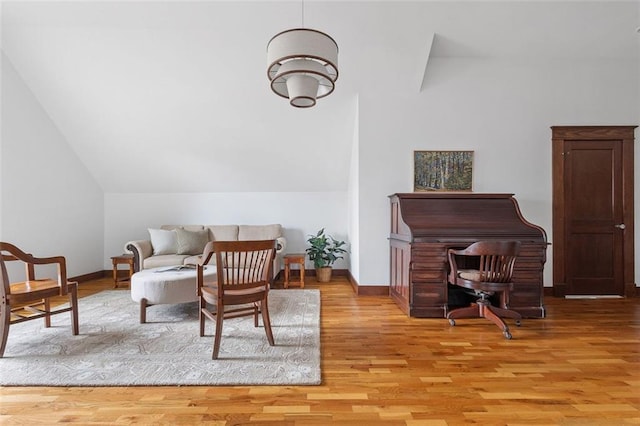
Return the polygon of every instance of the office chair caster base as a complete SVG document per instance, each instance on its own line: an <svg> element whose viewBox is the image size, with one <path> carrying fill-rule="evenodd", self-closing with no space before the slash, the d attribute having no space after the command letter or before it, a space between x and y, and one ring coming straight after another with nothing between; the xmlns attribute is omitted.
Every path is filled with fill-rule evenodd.
<svg viewBox="0 0 640 426"><path fill-rule="evenodd" d="M454 319L449 319L449 322L451 326L455 326L456 324Z"/></svg>
<svg viewBox="0 0 640 426"><path fill-rule="evenodd" d="M512 339L512 336L510 332L509 331L505 331L503 332L505 339L510 340Z"/></svg>

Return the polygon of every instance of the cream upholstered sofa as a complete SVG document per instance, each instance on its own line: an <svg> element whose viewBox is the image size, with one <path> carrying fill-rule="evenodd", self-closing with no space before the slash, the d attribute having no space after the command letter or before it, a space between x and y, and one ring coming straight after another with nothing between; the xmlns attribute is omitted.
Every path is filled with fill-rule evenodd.
<svg viewBox="0 0 640 426"><path fill-rule="evenodd" d="M282 266L282 258L286 244L281 224L271 224L267 225L164 225L157 229L149 228L150 239L126 242L125 249L134 254L134 268L136 272L145 269L159 267L189 264L195 264L199 261L206 243L213 240L224 241L264 240L269 239L276 240L277 248L273 272L273 277L277 276Z"/></svg>

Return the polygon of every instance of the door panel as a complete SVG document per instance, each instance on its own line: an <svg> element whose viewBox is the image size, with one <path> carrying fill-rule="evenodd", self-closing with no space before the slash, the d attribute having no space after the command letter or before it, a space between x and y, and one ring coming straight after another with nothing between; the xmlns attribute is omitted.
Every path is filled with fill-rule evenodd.
<svg viewBox="0 0 640 426"><path fill-rule="evenodd" d="M616 284L617 273L621 268L614 268L615 260L613 255L615 243L612 235L592 234L574 234L569 245L568 265L569 277L567 294L576 295L619 294L621 289Z"/></svg>
<svg viewBox="0 0 640 426"><path fill-rule="evenodd" d="M622 141L596 140L566 142L565 157L565 203L566 232L565 236L566 258L566 295L624 295L622 244L622 231L614 226L623 222L622 199Z"/></svg>

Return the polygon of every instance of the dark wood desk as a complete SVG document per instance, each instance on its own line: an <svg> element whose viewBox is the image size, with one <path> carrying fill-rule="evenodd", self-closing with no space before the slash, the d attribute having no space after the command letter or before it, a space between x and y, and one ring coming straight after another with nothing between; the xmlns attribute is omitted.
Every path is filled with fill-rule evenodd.
<svg viewBox="0 0 640 426"><path fill-rule="evenodd" d="M445 317L449 309L447 277L448 273L447 250L451 248L463 248L478 240L519 240L522 244L520 253L515 265L513 277L515 287L511 294L510 307L525 317L544 317L543 292L543 270L546 259L547 240L545 231L540 227L527 222L523 217L513 194L449 193L398 193L390 196L391 206L390 257L390 294L398 306L408 315L414 317Z"/></svg>

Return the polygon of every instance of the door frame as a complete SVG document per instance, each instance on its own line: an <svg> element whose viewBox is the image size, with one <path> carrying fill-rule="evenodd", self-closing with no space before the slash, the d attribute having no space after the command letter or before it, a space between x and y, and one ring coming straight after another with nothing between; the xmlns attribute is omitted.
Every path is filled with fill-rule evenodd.
<svg viewBox="0 0 640 426"><path fill-rule="evenodd" d="M565 237L566 233L565 208L565 165L564 156L567 142L578 140L584 141L589 140L618 140L622 142L622 200L623 222L626 227L623 232L623 264L624 296L629 298L640 294L635 285L634 222L634 131L637 126L552 126L552 175L553 205L552 209L553 251L553 295L559 297L565 297L567 288Z"/></svg>

